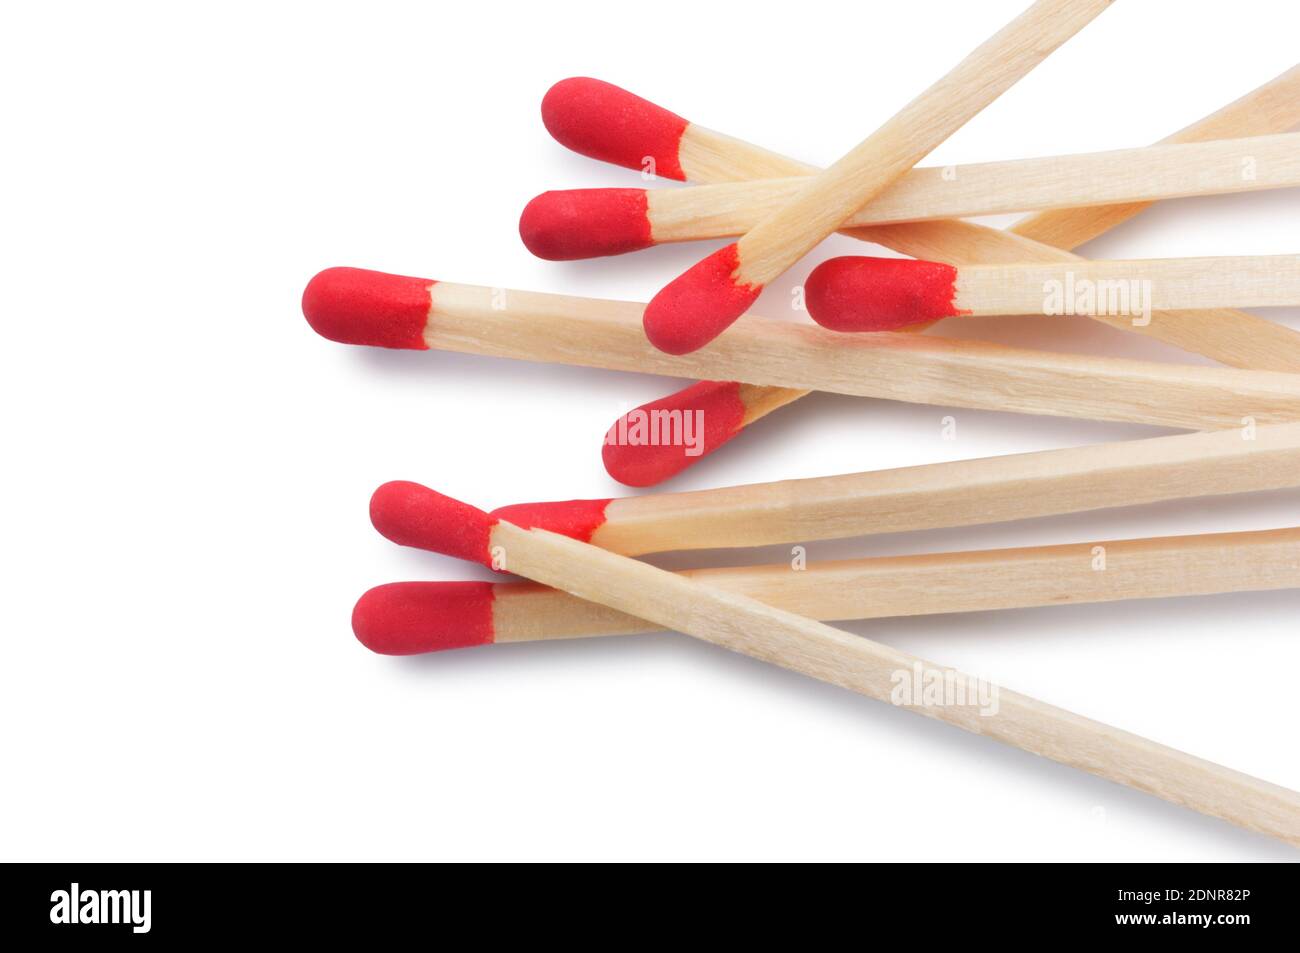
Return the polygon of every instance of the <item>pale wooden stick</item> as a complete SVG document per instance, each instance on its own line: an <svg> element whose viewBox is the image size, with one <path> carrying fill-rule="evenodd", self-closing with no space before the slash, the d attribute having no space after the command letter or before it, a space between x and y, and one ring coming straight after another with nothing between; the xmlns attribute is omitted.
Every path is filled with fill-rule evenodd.
<svg viewBox="0 0 1300 953"><path fill-rule="evenodd" d="M911 710L1241 826L1300 846L1300 794L1136 736L829 626L545 530L527 530L442 497L430 507L414 500L407 485L389 485L377 492L370 509L377 528L396 541L481 560L587 600L882 701L905 701ZM940 704L896 694L896 687L913 680L949 686ZM468 551L465 540L487 536L483 553ZM449 516L464 519L465 525L446 525Z"/></svg>
<svg viewBox="0 0 1300 953"><path fill-rule="evenodd" d="M681 550L789 544L863 535L975 525L1171 500L1300 486L1300 422L1234 431L1171 436L825 477L755 484L673 494L653 494L614 499L605 506L589 541L625 555ZM553 504L561 514L564 504Z"/></svg>
<svg viewBox="0 0 1300 953"><path fill-rule="evenodd" d="M1300 527L1261 531L1106 541L1022 548L870 558L810 563L797 572L789 564L691 570L679 573L708 586L740 594L784 610L822 620L850 620L1300 588ZM655 630L651 623L554 589L525 583L492 583L491 640L501 643L633 634ZM423 588L435 596L446 582L398 584Z"/></svg>
<svg viewBox="0 0 1300 953"><path fill-rule="evenodd" d="M693 122L686 122L674 156L687 181L699 183L737 182L814 175L823 170L816 166L772 151ZM1187 127L1164 138L1161 143L1187 143L1285 133L1300 122L1300 64ZM1076 248L1146 209L1146 202L1058 213L1039 213L1021 220L1011 229L1022 236L1061 249ZM1104 220L1105 224L1082 225L1081 219L1086 216ZM1048 225L1049 221L1058 218L1066 225L1059 230ZM585 117L588 122L599 122L601 117Z"/></svg>
<svg viewBox="0 0 1300 953"><path fill-rule="evenodd" d="M1046 265L1037 264L961 266L957 271L954 308L972 315L1043 314L1045 300L1059 287L1071 313L1134 315L1138 310L1125 310L1120 297L1135 305L1137 296L1145 297L1148 311L1241 306L1246 308L1300 305L1300 255L1271 255L1083 262ZM1097 291L1088 304L1087 288ZM1138 293L1130 299L1130 289Z"/></svg>
<svg viewBox="0 0 1300 953"><path fill-rule="evenodd" d="M747 233L738 243L737 283L762 286L770 283L877 194L1003 93L1110 5L1109 0L1039 0L837 162L811 179L791 201Z"/></svg>
<svg viewBox="0 0 1300 953"><path fill-rule="evenodd" d="M1083 260L1068 252L1125 221L1149 206L1145 203L1064 210L1030 216L1006 231L955 220L847 229L843 234L882 245L909 256L958 264ZM1146 335L1233 366L1291 372L1300 371L1300 334L1282 325L1242 311L1220 309L1159 314L1145 327L1099 315L1093 318L1131 332ZM687 179L698 182L729 182L815 174L817 168L694 123L686 123L675 155ZM1279 133L1300 123L1300 69L1299 65L1185 129L1164 139L1167 144ZM808 390L740 384L738 395L744 409L740 430L778 408L808 395ZM646 454L659 454L659 448L646 447ZM682 458L686 464L702 457ZM673 402L673 396L653 403ZM677 464L663 472L678 472Z"/></svg>
<svg viewBox="0 0 1300 953"><path fill-rule="evenodd" d="M1270 136L1150 146L1136 149L957 166L914 168L845 221L847 227L983 215L1030 209L1050 209L1276 189L1300 185L1300 132ZM646 191L646 218L654 244L739 236L793 198L808 181L807 176Z"/></svg>
<svg viewBox="0 0 1300 953"><path fill-rule="evenodd" d="M1300 847L1300 794L1009 690L980 684L969 675L733 593L728 593L566 537L500 522L492 530L491 543L502 551L510 571L574 595L773 664L889 703L902 679L936 680L953 685L954 699L996 698L996 714L978 704L906 705L910 710L1263 834Z"/></svg>
<svg viewBox="0 0 1300 953"><path fill-rule="evenodd" d="M1286 131L1300 123L1300 66L1295 66L1268 83L1254 90L1225 107L1166 138L1165 143L1195 142L1246 136L1259 136ZM1041 212L1017 222L1011 230L1023 237L1063 249L1075 248L1121 224L1149 207L1149 203L1130 203L1064 211Z"/></svg>
<svg viewBox="0 0 1300 953"><path fill-rule="evenodd" d="M522 359L716 380L742 380L748 383L942 405L1201 429L1233 427L1249 416L1261 422L1300 419L1300 375L1210 367L1198 367L1023 350L985 343L897 333L847 335L810 326L746 316L727 337L689 355L667 356L649 345L640 330L640 304L431 282L431 308L423 340L431 348Z"/></svg>

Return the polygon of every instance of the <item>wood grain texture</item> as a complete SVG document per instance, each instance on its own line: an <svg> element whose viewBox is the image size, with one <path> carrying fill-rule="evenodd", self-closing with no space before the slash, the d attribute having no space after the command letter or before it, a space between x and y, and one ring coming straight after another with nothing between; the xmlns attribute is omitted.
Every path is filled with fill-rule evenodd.
<svg viewBox="0 0 1300 953"><path fill-rule="evenodd" d="M744 595L780 609L821 620L865 619L1285 589L1300 587L1300 527L1261 531L1089 542L1061 545L814 562L797 571L788 564L692 570L678 573L707 586ZM495 642L512 642L632 634L656 630L652 623L554 589L527 583L496 583L493 606Z"/></svg>
<svg viewBox="0 0 1300 953"><path fill-rule="evenodd" d="M490 543L510 571L581 598L884 702L894 702L894 686L907 677L931 678L952 687L946 704L907 703L910 710L1153 795L1173 803L1300 846L1300 794L1006 689L985 685L962 673L829 626L563 536L501 522L492 528Z"/></svg>
<svg viewBox="0 0 1300 953"><path fill-rule="evenodd" d="M965 217L1037 209L1052 209L1276 189L1300 185L1300 133L1194 143L1166 144L1126 150L910 170L843 223L847 227ZM665 243L739 236L794 198L809 177L789 177L647 191L647 213L654 242Z"/></svg>
<svg viewBox="0 0 1300 953"><path fill-rule="evenodd" d="M431 287L432 310L425 338L431 348L530 360L715 380L734 380L800 391L815 390L936 405L1202 429L1238 426L1246 416L1264 422L1300 419L1300 375L1230 368L1200 367L1033 351L977 342L903 333L841 334L818 327L746 316L712 344L688 355L668 356L648 344L641 326L641 304L462 285L440 281ZM774 401L791 399L789 393L772 396Z"/></svg>
<svg viewBox="0 0 1300 953"><path fill-rule="evenodd" d="M1008 264L964 266L958 270L954 307L974 315L1079 313L1101 315L1135 324L1140 320L1155 320L1150 311L1190 310L1199 308L1300 306L1300 255L1270 255L1072 262L1061 264ZM1047 305L1058 289L1061 294L1053 304ZM1070 311L1052 310L1065 304Z"/></svg>
<svg viewBox="0 0 1300 953"><path fill-rule="evenodd" d="M774 280L882 190L922 159L1108 7L1111 0L1039 0L834 164L810 179L794 198L759 223L738 240L736 280L739 284L763 286Z"/></svg>
<svg viewBox="0 0 1300 953"><path fill-rule="evenodd" d="M687 181L701 183L720 183L772 179L787 177L811 176L821 171L818 167L752 145L744 141L696 124L688 124L679 142L678 159Z"/></svg>
<svg viewBox="0 0 1300 953"><path fill-rule="evenodd" d="M1181 435L825 477L754 484L674 494L653 494L615 499L605 509L606 522L590 538L598 546L631 556L662 551L788 544L872 534L976 525L1172 500L1300 486L1300 422L1246 429Z"/></svg>

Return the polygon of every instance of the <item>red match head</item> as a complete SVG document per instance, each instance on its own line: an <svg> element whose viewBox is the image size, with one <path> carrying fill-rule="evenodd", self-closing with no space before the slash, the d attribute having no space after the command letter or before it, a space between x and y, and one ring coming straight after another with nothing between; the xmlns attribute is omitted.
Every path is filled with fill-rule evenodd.
<svg viewBox="0 0 1300 953"><path fill-rule="evenodd" d="M519 233L527 249L539 258L555 261L575 260L621 254L646 248L653 244L645 189L607 189L548 191L536 197L525 207L519 222Z"/></svg>
<svg viewBox="0 0 1300 953"><path fill-rule="evenodd" d="M513 504L493 510L490 516L527 529L539 528L585 542L590 542L594 533L606 520L606 509L611 499L597 499Z"/></svg>
<svg viewBox="0 0 1300 953"><path fill-rule="evenodd" d="M602 456L607 473L622 484L638 487L653 486L681 472L727 442L742 429L746 408L740 396L740 384L733 382L702 381L669 396L640 406L619 419L606 435ZM661 439L666 425L669 430L678 425L672 415L679 415L682 423L676 433L696 435L697 442ZM694 417L687 426L687 414Z"/></svg>
<svg viewBox="0 0 1300 953"><path fill-rule="evenodd" d="M685 178L678 159L678 144L688 124L686 120L617 86L592 78L576 77L557 82L546 94L542 103L542 120L554 139L571 150L595 159L677 180Z"/></svg>
<svg viewBox="0 0 1300 953"><path fill-rule="evenodd" d="M820 325L836 331L890 331L963 313L955 307L957 269L944 263L907 259L847 256L824 261L810 274L805 283L805 302L810 315Z"/></svg>
<svg viewBox="0 0 1300 953"><path fill-rule="evenodd" d="M366 592L355 605L352 616L353 631L359 641L374 652L387 655L410 655L491 643L494 639L493 618L494 584L487 582L406 582L381 585Z"/></svg>
<svg viewBox="0 0 1300 953"><path fill-rule="evenodd" d="M498 519L470 505L451 498L416 483L405 481L393 481L380 486L373 495L370 504L370 515L373 526L385 537L399 544L428 550L481 563L491 568L490 541L491 531Z"/></svg>
<svg viewBox="0 0 1300 953"><path fill-rule="evenodd" d="M303 313L314 330L328 339L343 343L407 349L428 349L424 334L431 308L430 289L434 282L427 279L400 276L356 268L336 267L319 272L307 285L302 298Z"/></svg>
<svg viewBox="0 0 1300 953"><path fill-rule="evenodd" d="M740 282L735 275L739 263L737 245L732 243L714 253L692 267L658 292L644 310L643 323L647 337L655 347L670 354L681 355L701 348L720 334L750 307L762 291L762 285L750 285Z"/></svg>

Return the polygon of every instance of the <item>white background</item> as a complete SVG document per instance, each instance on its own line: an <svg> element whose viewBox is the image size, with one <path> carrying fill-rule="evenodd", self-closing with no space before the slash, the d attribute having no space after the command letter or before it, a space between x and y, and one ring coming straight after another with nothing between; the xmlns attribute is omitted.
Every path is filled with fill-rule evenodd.
<svg viewBox="0 0 1300 953"><path fill-rule="evenodd" d="M571 74L610 79L703 124L812 161L831 162L1026 6L1026 2L602 3L535 4L34 4L7 7L0 28L3 297L4 617L0 685L0 855L7 859L1227 859L1294 860L1279 844L983 739L676 635L496 647L401 660L372 655L352 639L349 609L365 588L390 580L488 578L487 571L387 543L367 523L368 494L385 479L416 479L481 505L619 494L598 460L602 432L622 411L679 385L666 379L439 354L351 349L316 338L299 314L301 288L319 268L346 264L478 284L643 300L708 249L668 247L612 260L558 264L532 260L515 233L524 202L546 188L639 184L636 175L569 154L546 136L537 107L549 84ZM1300 788L1294 695L1298 593L1286 592L868 622L850 629L1289 787ZM946 164L1144 145L1195 120L1293 66L1300 13L1293 0L1121 1L926 160ZM1156 435L1150 428L956 410L957 440L941 440L943 409L817 395L783 411L669 486L685 489L846 472ZM810 559L1283 526L1296 523L1295 491L809 546ZM1092 244L1089 256L1129 257L1296 252L1300 197L1296 191L1166 203ZM1085 320L969 322L964 333L1046 348L1192 360ZM830 241L768 292L756 311L789 316L789 291L817 261L860 245ZM668 566L787 560L780 548L660 558ZM1296 309L1268 314L1296 327Z"/></svg>

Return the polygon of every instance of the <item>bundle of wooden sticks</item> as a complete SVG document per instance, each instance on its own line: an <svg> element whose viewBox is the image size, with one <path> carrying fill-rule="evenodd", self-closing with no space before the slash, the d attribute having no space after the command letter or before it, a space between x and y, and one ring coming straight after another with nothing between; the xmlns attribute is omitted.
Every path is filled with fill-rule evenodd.
<svg viewBox="0 0 1300 953"><path fill-rule="evenodd" d="M1080 545L842 561L791 572L786 566L667 572L631 557L672 550L753 546L996 522L1164 500L1300 486L1300 333L1236 308L1300 304L1300 256L1088 262L1069 252L1162 198L1300 186L1300 66L1151 148L957 167L956 172L912 167L1109 5L1109 0L1039 0L839 161L821 171L703 127L608 83L582 78L558 82L543 99L543 121L557 141L586 156L700 185L671 189L600 189L544 193L527 206L519 226L525 245L553 260L626 253L658 243L740 236L671 282L647 304L510 291L502 308L490 289L339 267L320 272L304 291L303 311L316 332L342 343L475 353L704 379L633 413L697 412L705 423L696 455L668 443L605 442L605 468L625 485L650 486L678 473L768 414L816 390L942 405L1153 424L1191 433L1088 447L678 494L512 505L487 513L410 482L385 483L371 498L371 521L390 540L478 562L541 584L417 582L382 585L361 597L352 616L357 638L377 653L406 654L497 642L673 629L889 702L895 672L916 670L963 688L972 678L817 621L1300 587L1300 529L1106 542L1111 571L1093 573ZM1003 689L995 715L968 704L903 703L916 711L1300 846L1300 794ZM1048 353L915 333L951 316L1050 313L1057 306L1219 361L1210 367ZM743 315L766 286L836 230L909 258L839 258L821 264L807 281L806 300L816 327ZM961 216L1039 209L1007 231L956 220Z"/></svg>

